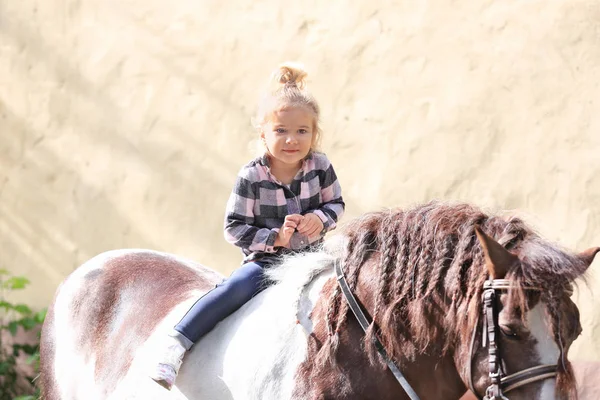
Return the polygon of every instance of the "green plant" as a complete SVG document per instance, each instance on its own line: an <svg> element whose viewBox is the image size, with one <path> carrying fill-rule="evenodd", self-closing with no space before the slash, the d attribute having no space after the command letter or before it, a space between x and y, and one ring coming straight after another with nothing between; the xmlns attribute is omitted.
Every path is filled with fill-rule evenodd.
<svg viewBox="0 0 600 400"><path fill-rule="evenodd" d="M20 373L17 367L17 359L23 355L27 355L27 363L33 365L35 376L39 368L39 341L34 344L20 343L14 339L20 326L24 331L30 331L41 327L46 315L46 309L35 313L26 304L13 304L7 300L7 295L12 291L24 289L30 282L27 278L20 276L13 276L8 270L0 269L0 400L33 400L39 397L39 390L35 388L33 384L34 376L21 376L29 383L29 387L24 388L20 383Z"/></svg>

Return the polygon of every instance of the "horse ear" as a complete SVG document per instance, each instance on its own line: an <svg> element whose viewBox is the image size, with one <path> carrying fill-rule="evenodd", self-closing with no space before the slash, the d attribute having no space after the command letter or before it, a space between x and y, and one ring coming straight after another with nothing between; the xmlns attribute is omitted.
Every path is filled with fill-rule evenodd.
<svg viewBox="0 0 600 400"><path fill-rule="evenodd" d="M578 254L579 258L584 261L587 265L588 268L592 263L597 253L600 252L600 247L592 247Z"/></svg>
<svg viewBox="0 0 600 400"><path fill-rule="evenodd" d="M506 275L508 271L514 264L518 262L518 257L508 251L496 241L483 232L479 226L475 226L475 231L479 241L483 249L486 265L491 279L503 279Z"/></svg>

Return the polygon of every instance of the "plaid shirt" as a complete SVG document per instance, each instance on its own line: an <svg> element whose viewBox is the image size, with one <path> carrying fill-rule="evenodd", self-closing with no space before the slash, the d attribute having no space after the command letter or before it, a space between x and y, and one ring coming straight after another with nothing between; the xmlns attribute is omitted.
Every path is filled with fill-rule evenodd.
<svg viewBox="0 0 600 400"><path fill-rule="evenodd" d="M320 243L327 232L335 228L345 209L345 204L342 198L340 185L332 165L324 153L311 152L305 159L301 168L289 185L282 184L271 174L267 155L252 160L241 169L227 204L225 220L225 237L227 241L241 248L244 255L244 262L255 261L273 261L276 256L300 250ZM305 214L311 212L321 219L324 227L318 236L310 238L295 231L289 241L290 249L283 247L274 247L274 242L287 214Z"/></svg>

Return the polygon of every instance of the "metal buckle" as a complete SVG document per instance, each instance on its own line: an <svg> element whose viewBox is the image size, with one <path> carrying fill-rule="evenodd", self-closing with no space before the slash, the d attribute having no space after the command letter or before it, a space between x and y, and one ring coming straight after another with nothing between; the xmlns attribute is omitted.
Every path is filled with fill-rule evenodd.
<svg viewBox="0 0 600 400"><path fill-rule="evenodd" d="M494 384L489 386L486 390L486 394L483 400L510 400L502 394L501 390L499 385L494 385Z"/></svg>

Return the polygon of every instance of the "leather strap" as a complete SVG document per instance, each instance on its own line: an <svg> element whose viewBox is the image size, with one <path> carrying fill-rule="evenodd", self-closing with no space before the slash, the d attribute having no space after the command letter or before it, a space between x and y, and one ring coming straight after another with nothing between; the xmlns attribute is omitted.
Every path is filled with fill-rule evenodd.
<svg viewBox="0 0 600 400"><path fill-rule="evenodd" d="M334 262L337 279L338 284L349 306L364 332L369 328L370 321L361 308L347 283L339 260L335 260ZM374 345L383 358L396 379L402 387L411 400L421 400L408 382L400 370L388 356L381 342L375 337L374 340Z"/></svg>
<svg viewBox="0 0 600 400"><path fill-rule="evenodd" d="M553 378L557 375L557 364L548 364L546 365L540 365L526 369L502 378L501 383L502 391L505 393L527 384L542 380Z"/></svg>

